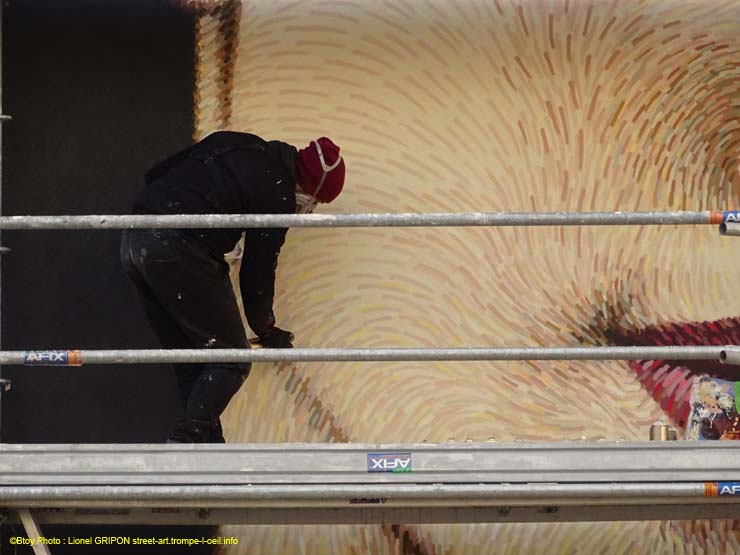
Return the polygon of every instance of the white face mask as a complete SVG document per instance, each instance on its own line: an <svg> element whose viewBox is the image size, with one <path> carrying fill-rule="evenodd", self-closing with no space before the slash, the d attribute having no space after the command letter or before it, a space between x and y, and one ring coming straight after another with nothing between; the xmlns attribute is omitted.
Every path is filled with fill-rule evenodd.
<svg viewBox="0 0 740 555"><path fill-rule="evenodd" d="M296 202L296 214L308 214L312 213L317 205L318 201L314 196L301 192L295 192Z"/></svg>
<svg viewBox="0 0 740 555"><path fill-rule="evenodd" d="M326 164L321 147L318 141L312 141L316 146L323 173L319 183L313 194L309 194L302 192L296 192L296 214L308 214L312 213L318 203L317 196L329 172L338 167L342 160L341 154L331 166Z"/></svg>

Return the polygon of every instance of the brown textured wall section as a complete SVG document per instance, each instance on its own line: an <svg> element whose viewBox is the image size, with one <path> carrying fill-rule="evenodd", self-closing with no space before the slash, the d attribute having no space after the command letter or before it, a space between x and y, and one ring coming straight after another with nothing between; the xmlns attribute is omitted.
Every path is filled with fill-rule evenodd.
<svg viewBox="0 0 740 555"><path fill-rule="evenodd" d="M624 2L520 1L268 1L222 4L231 22L212 12L201 18L196 111L199 137L223 126L301 145L324 133L341 144L348 168L346 191L326 212L613 210L693 210L737 208L740 189L740 5L736 0ZM734 293L740 274L731 241L706 228L619 228L292 230L280 260L276 308L279 324L295 332L299 346L499 346L603 344L653 329L739 317L740 305ZM258 365L227 412L225 424L230 441L416 441L599 438L646 439L649 425L665 413L655 393L628 363L479 363L437 363ZM738 535L733 522L471 526L423 526L404 529L293 527L235 529L244 540L239 552L371 553L422 552L447 553L658 553L738 552Z"/></svg>
<svg viewBox="0 0 740 555"><path fill-rule="evenodd" d="M211 128L228 128L231 122L234 85L234 72L238 46L239 28L242 4L239 0L219 0L211 2L184 1L180 4L188 7L198 15L196 22L196 57L200 60L209 60L210 64L200 64L196 66L195 111L196 129Z"/></svg>

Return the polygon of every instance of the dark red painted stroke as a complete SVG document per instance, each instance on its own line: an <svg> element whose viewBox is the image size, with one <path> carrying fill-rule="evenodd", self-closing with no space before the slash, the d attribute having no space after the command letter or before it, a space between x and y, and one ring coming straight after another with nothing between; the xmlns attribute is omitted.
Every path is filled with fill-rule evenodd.
<svg viewBox="0 0 740 555"><path fill-rule="evenodd" d="M692 385L695 378L700 375L708 375L731 381L740 381L740 366L722 364L718 361L675 361L643 360L630 362L640 381L675 424L684 429L690 410L689 399ZM616 345L655 346L707 346L740 345L740 317L730 317L711 322L689 323L669 323L650 326L638 331L628 330L608 330L607 339Z"/></svg>

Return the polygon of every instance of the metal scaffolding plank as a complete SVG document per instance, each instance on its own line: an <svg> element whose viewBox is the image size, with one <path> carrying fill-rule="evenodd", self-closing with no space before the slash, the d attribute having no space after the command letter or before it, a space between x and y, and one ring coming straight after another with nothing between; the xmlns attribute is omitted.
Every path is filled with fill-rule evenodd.
<svg viewBox="0 0 740 555"><path fill-rule="evenodd" d="M0 445L0 486L137 485L342 484L529 483L687 482L740 481L740 442L648 442L638 443L586 442L512 443L466 443L435 444L141 444L119 445L62 444L54 445L15 444Z"/></svg>
<svg viewBox="0 0 740 555"><path fill-rule="evenodd" d="M349 524L389 522L547 522L732 517L740 512L740 444L733 442L708 442L596 443L562 442L558 443L334 444L268 444L0 445L0 506L13 517L13 510L32 509L38 523L257 524Z"/></svg>

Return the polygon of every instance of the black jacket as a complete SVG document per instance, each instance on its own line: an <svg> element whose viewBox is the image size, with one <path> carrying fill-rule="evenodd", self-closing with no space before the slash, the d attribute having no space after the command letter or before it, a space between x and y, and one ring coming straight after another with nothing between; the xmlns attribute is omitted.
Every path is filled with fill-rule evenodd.
<svg viewBox="0 0 740 555"><path fill-rule="evenodd" d="M161 162L147 173L145 189L134 205L134 214L263 214L295 212L295 165L297 150L293 146L277 141L268 142L252 134L225 131L213 133L201 141ZM248 323L255 333L261 335L274 326L273 306L275 273L280 250L285 240L287 228L264 229L196 229L183 231L204 244L218 257L232 250L245 230L245 246L240 273L240 286Z"/></svg>

